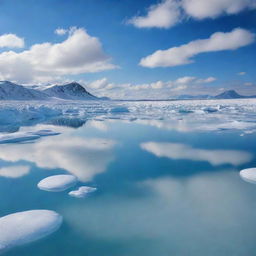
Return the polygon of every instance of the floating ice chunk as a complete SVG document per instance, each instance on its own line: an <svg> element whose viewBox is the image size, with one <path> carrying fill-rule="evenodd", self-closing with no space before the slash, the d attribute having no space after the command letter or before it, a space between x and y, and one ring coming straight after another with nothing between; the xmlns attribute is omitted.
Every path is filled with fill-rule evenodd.
<svg viewBox="0 0 256 256"><path fill-rule="evenodd" d="M82 198L86 196L90 193L94 192L98 189L97 188L85 186L82 186L80 187L76 190L71 191L70 190L69 195L73 197Z"/></svg>
<svg viewBox="0 0 256 256"><path fill-rule="evenodd" d="M30 132L31 134L41 136L52 136L61 134L59 132L55 132L51 130L45 129L43 130L36 131L34 132Z"/></svg>
<svg viewBox="0 0 256 256"><path fill-rule="evenodd" d="M211 107L207 107L203 109L205 112L211 113L218 112L218 108Z"/></svg>
<svg viewBox="0 0 256 256"><path fill-rule="evenodd" d="M126 107L120 106L116 106L118 107L114 107L109 111L112 113L128 113L129 111L130 110Z"/></svg>
<svg viewBox="0 0 256 256"><path fill-rule="evenodd" d="M65 190L73 186L77 183L77 179L75 176L71 175L53 175L55 176L50 176L40 181L37 186L38 186L39 189L52 192L60 192Z"/></svg>
<svg viewBox="0 0 256 256"><path fill-rule="evenodd" d="M23 142L38 139L40 137L39 135L26 133L18 133L20 132L6 135L0 135L0 144L11 143Z"/></svg>
<svg viewBox="0 0 256 256"><path fill-rule="evenodd" d="M249 169L244 169L240 171L240 175L242 179L248 182L256 184L256 168L247 168Z"/></svg>
<svg viewBox="0 0 256 256"><path fill-rule="evenodd" d="M53 211L45 210L30 210L32 211L27 211L10 214L0 218L0 254L5 251L13 247L29 243L42 238L56 231L61 225L62 221L62 217L57 213Z"/></svg>
<svg viewBox="0 0 256 256"><path fill-rule="evenodd" d="M30 170L30 166L20 165L18 166L9 166L1 168L0 169L0 176L2 176L8 178L18 178L28 174Z"/></svg>

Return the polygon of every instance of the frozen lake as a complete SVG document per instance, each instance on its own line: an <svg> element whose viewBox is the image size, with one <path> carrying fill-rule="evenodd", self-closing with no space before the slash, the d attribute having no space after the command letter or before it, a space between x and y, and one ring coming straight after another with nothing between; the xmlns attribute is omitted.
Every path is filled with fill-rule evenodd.
<svg viewBox="0 0 256 256"><path fill-rule="evenodd" d="M235 100L126 102L95 101L75 103L66 101L60 102L0 102L0 225L6 228L0 230L0 254L11 256L71 256L103 256L161 256L172 255L185 256L192 255L223 256L232 255L241 256L254 255L256 248L255 242L256 228L256 185L241 178L239 173L242 169L256 167L256 99ZM22 237L26 243L17 244L8 228L10 218L6 221L1 218L10 214L40 209L49 210L51 215L39 216L34 222L32 227L27 224L30 215L25 216L26 223L20 224ZM40 190L38 185L43 179L55 175L61 175L50 179L51 191ZM1 251L5 244L11 244L10 248ZM78 197L70 196L71 191L78 193ZM35 234L31 229L41 231ZM60 226L60 217L64 220ZM82 197L78 192L84 192Z"/></svg>

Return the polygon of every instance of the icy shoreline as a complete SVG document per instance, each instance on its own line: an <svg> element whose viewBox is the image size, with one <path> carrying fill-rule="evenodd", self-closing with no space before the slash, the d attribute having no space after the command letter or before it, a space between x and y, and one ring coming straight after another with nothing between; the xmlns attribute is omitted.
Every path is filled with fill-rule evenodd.
<svg viewBox="0 0 256 256"><path fill-rule="evenodd" d="M76 118L76 122L82 122L89 119L97 119L102 120L117 119L141 122L151 121L163 120L168 123L181 120L189 122L206 124L212 122L216 124L216 128L221 130L230 129L246 130L248 128L251 130L256 128L256 99L234 99L230 100L194 100L172 101L78 101L51 101L47 102L37 101L0 101L0 132L16 132L15 127L34 125L38 123L44 123L53 120L53 122L58 118L65 118L72 121Z"/></svg>

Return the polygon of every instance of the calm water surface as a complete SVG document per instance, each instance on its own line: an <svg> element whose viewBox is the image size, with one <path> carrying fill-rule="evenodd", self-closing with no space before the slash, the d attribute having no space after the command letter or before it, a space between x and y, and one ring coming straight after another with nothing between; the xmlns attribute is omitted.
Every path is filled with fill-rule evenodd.
<svg viewBox="0 0 256 256"><path fill-rule="evenodd" d="M168 126L161 119L153 122L147 121L96 120L67 127L51 125L39 125L21 129L26 130L50 129L60 131L61 135L44 137L27 143L5 144L0 145L0 167L16 166L17 170L10 177L4 173L0 174L0 217L15 212L36 209L47 209L56 211L63 216L64 222L59 230L46 238L23 246L14 248L3 255L10 256L126 256L197 256L201 255L208 256L250 256L256 254L256 185L243 181L238 174L242 168L256 167L256 137L254 133L241 136L241 131L199 131L184 129L179 129L175 126ZM83 199L72 198L68 195L68 191L57 193L42 191L37 188L37 183L48 175L70 173L76 175L82 184L98 187L98 191Z"/></svg>

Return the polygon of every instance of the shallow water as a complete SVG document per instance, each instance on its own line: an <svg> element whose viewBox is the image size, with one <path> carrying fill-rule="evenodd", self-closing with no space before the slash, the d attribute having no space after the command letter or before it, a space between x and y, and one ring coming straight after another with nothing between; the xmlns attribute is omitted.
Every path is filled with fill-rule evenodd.
<svg viewBox="0 0 256 256"><path fill-rule="evenodd" d="M63 224L58 231L43 239L23 246L13 248L4 254L8 256L54 256L59 255L92 256L162 256L171 255L186 256L190 255L225 256L230 255L245 256L254 255L256 248L255 240L256 230L256 185L243 181L239 175L239 170L256 166L256 138L254 117L251 112L242 119L238 117L240 127L221 128L216 113L209 114L211 118L202 120L182 111L176 118L152 119L141 118L135 119L135 114L121 118L92 118L88 120L78 119L73 126L68 122L47 122L21 127L20 132L30 132L47 129L62 133L55 136L44 136L34 140L16 143L0 144L0 216L16 212L34 209L44 209L53 210L63 216ZM41 179L54 174L72 174L78 177L80 183L64 192L48 192L37 189L37 184ZM68 192L82 185L97 187L97 191L81 199L68 196ZM225 120L234 123L232 116L225 115Z"/></svg>

